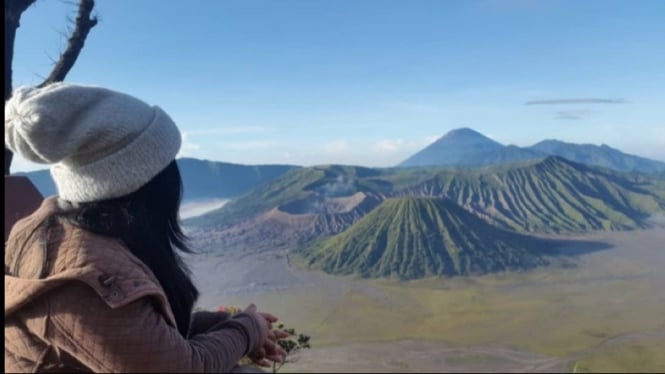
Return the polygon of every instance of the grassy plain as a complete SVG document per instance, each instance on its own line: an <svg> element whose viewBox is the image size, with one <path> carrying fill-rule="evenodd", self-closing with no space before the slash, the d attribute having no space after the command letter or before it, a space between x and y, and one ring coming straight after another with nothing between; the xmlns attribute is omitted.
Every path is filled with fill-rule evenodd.
<svg viewBox="0 0 665 374"><path fill-rule="evenodd" d="M604 372L626 373L665 372L665 339L647 339L649 338L638 341L632 341L619 344L606 348L602 348L575 363L572 370L577 373Z"/></svg>
<svg viewBox="0 0 665 374"><path fill-rule="evenodd" d="M319 277L327 281L275 291L226 296L219 303L241 305L254 302L262 309L275 313L288 325L312 336L313 349L329 349L340 354L337 368L353 370L353 360L348 360L348 348L343 355L339 349L357 344L381 344L408 341L431 342L432 346L442 342L448 347L469 349L468 354L454 354L445 362L458 368L466 361L477 363L488 350L495 356L500 355L502 349L530 353L537 357L550 357L552 361L539 361L532 371L547 371L557 365L571 371L664 371L665 333L665 276L661 271L665 262L665 230L647 230L627 233L600 234L590 239L610 242L614 248L583 255L575 259L576 266L560 266L565 263L518 273L505 273L476 277L436 278L407 282L388 280L363 280L333 277L315 273L298 271L306 275L302 281ZM393 360L414 370L439 371L445 363L433 363L438 367L423 367L400 358L403 352L395 348ZM493 370L492 360L488 360L487 370ZM362 370L362 362L356 362L356 369ZM298 371L297 362L291 369ZM312 370L304 365L301 370Z"/></svg>

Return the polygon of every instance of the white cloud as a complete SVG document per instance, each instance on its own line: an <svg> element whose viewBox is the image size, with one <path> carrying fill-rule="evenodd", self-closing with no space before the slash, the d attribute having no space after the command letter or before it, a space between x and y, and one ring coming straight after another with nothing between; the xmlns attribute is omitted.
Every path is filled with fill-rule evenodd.
<svg viewBox="0 0 665 374"><path fill-rule="evenodd" d="M225 143L220 146L229 150L241 151L262 150L274 148L278 147L279 143L275 141L269 140L255 140L251 141L242 141Z"/></svg>
<svg viewBox="0 0 665 374"><path fill-rule="evenodd" d="M438 135L432 135L424 138L423 143L425 146L429 145L433 143L441 137Z"/></svg>
<svg viewBox="0 0 665 374"><path fill-rule="evenodd" d="M619 149L626 151L630 151L635 154L645 157L661 161L665 161L665 124L661 125L656 125L645 131L633 131L636 135L633 136L630 143L626 145L624 150L620 144ZM622 132L624 140L626 138L626 134L631 132L625 130ZM643 132L646 136L641 135Z"/></svg>
<svg viewBox="0 0 665 374"><path fill-rule="evenodd" d="M395 139L393 140L389 139L385 139L377 142L370 148L376 152L385 153L392 153L397 151L404 146L405 142L403 139Z"/></svg>
<svg viewBox="0 0 665 374"><path fill-rule="evenodd" d="M176 157L176 158L185 157L196 157L196 151L200 150L200 145L192 142L188 140L190 134L187 132L182 132L182 145L180 150Z"/></svg>
<svg viewBox="0 0 665 374"><path fill-rule="evenodd" d="M383 139L374 143L370 148L371 150L381 154L392 153L405 153L417 151L431 144L439 138L439 136L434 135L432 136L427 136L421 139L413 140L405 140L400 138L396 139Z"/></svg>
<svg viewBox="0 0 665 374"><path fill-rule="evenodd" d="M350 146L349 142L345 140L339 140L331 142L330 142L323 145L323 149L326 153L333 154L345 153L349 151L351 147Z"/></svg>
<svg viewBox="0 0 665 374"><path fill-rule="evenodd" d="M196 201L186 201L182 203L179 210L180 218L185 219L201 215L215 209L219 209L229 201L228 199L206 199L208 200Z"/></svg>
<svg viewBox="0 0 665 374"><path fill-rule="evenodd" d="M200 129L195 129L187 132L190 134L193 135L226 135L249 134L255 134L268 132L270 130L267 128L262 126L248 125L243 125L239 126L230 126L226 127L222 126L212 128Z"/></svg>

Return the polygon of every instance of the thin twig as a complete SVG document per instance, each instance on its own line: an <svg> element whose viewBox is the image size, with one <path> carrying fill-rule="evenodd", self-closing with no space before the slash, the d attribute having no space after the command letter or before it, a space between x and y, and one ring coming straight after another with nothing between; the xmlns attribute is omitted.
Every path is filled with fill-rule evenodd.
<svg viewBox="0 0 665 374"><path fill-rule="evenodd" d="M90 30L99 22L96 16L91 17L91 13L94 7L94 0L80 0L79 4L78 13L75 22L75 27L71 35L68 40L68 44L66 49L61 55L57 63L45 81L41 83L38 87L43 87L51 83L63 81L66 76L73 66L77 59L83 47Z"/></svg>

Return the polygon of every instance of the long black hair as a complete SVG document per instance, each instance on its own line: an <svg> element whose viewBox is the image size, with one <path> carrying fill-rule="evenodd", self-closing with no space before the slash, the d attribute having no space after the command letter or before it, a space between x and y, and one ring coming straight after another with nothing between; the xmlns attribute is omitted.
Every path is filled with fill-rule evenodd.
<svg viewBox="0 0 665 374"><path fill-rule="evenodd" d="M150 268L164 290L172 309L179 331L183 336L187 336L193 306L199 294L190 277L190 272L177 251L192 253L185 243L186 237L181 228L178 214L183 191L182 179L175 159L167 167L140 189L126 196L97 202L70 204L71 208L66 210L58 215L76 226L98 234L117 238L123 241L130 251Z"/></svg>

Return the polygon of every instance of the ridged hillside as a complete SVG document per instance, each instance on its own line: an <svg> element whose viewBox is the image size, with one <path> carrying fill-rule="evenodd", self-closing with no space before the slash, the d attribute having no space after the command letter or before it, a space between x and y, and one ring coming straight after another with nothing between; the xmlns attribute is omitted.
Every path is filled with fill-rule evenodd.
<svg viewBox="0 0 665 374"><path fill-rule="evenodd" d="M316 168L303 168L289 171L273 182L259 187L227 203L223 208L198 217L186 220L186 224L190 226L209 227L223 227L244 220L288 202L305 198L311 194L305 189L307 186L325 177L324 171Z"/></svg>
<svg viewBox="0 0 665 374"><path fill-rule="evenodd" d="M217 210L184 222L192 235L197 238L197 247L206 250L252 250L276 248L293 248L346 230L379 205L387 197L432 197L449 199L477 217L500 228L525 233L583 233L598 230L620 230L650 227L656 223L650 216L662 216L665 212L665 181L643 175L614 172L608 169L586 166L555 157L540 160L472 169L452 168L410 168L374 169L346 166L321 166L292 170L273 182L255 189Z"/></svg>
<svg viewBox="0 0 665 374"><path fill-rule="evenodd" d="M239 250L243 251L247 250L258 251L291 248L318 239L342 232L359 220L380 203L384 199L380 196L358 192L348 197L322 198L314 193L307 198L298 200L292 203L281 206L231 225L209 229L203 228L193 229L192 234L194 247L200 250L218 250L228 251Z"/></svg>
<svg viewBox="0 0 665 374"><path fill-rule="evenodd" d="M518 167L489 169L466 173L441 172L428 180L396 192L400 196L420 196L443 197L450 199L479 216L502 227L526 232L582 232L594 230L622 230L648 227L646 220L652 213L665 211L665 200L662 196L662 186L658 186L653 180L637 175L624 174L571 162L559 157L550 157Z"/></svg>
<svg viewBox="0 0 665 374"><path fill-rule="evenodd" d="M355 274L365 277L397 277L401 279L414 279L429 276L450 276L476 274L508 270L521 270L548 263L541 255L553 244L546 241L502 230L492 226L448 200L429 198L393 198L386 201L344 232L298 251L309 266L334 274Z"/></svg>
<svg viewBox="0 0 665 374"><path fill-rule="evenodd" d="M240 222L279 207L290 213L320 213L317 209L317 200L351 196L358 192L366 191L375 195L375 186L383 182L380 178L372 182L381 172L376 169L352 166L327 165L291 170L269 184L263 185L237 198L225 205L223 209L217 210L202 216L187 220L187 225L203 227L222 227ZM387 190L392 190L392 186L388 186Z"/></svg>
<svg viewBox="0 0 665 374"><path fill-rule="evenodd" d="M195 238L193 245L200 250L262 250L284 248L291 248L300 244L342 232L361 218L383 201L384 195L374 192L368 185L380 185L382 181L378 179L372 182L379 173L376 169L330 165L291 171L269 185L261 187L229 203L222 209L186 221L191 236Z"/></svg>

